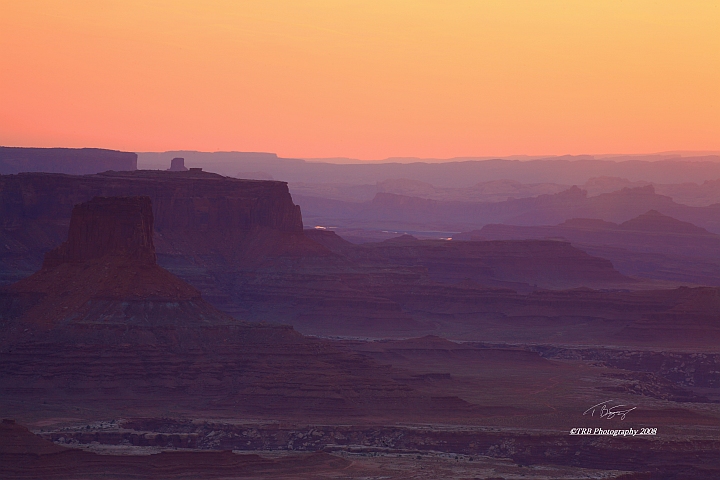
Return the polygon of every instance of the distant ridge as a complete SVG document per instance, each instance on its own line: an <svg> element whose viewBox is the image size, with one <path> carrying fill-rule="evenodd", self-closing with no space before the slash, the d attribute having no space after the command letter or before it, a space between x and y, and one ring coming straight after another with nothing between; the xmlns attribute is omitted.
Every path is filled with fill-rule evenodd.
<svg viewBox="0 0 720 480"><path fill-rule="evenodd" d="M681 221L669 216L663 214L653 209L644 214L629 220L620 224L619 228L625 230L651 232L678 233L696 235L713 235L705 229L688 222Z"/></svg>
<svg viewBox="0 0 720 480"><path fill-rule="evenodd" d="M401 178L429 183L437 187L467 187L494 180L512 180L524 183L556 183L564 185L581 185L595 177L620 177L631 182L644 181L655 183L703 182L709 179L720 178L720 155L701 155L688 157L672 154L640 155L624 155L601 158L592 155L534 157L518 159L475 157L457 157L436 163L435 159L423 159L389 158L382 161L364 161L340 158L324 160L316 159L282 158L273 153L259 152L215 152L172 151L139 153L138 168L165 169L173 157L184 157L188 166L202 167L204 170L228 176L235 176L240 172L263 172L282 182L331 183L357 185L368 184Z"/></svg>
<svg viewBox="0 0 720 480"><path fill-rule="evenodd" d="M572 218L557 225L526 226L495 224L486 225L481 229L453 235L453 240L499 240L562 239L593 255L609 259L620 272L627 275L686 284L720 286L720 236L689 222L682 221L652 209L620 224L592 218Z"/></svg>
<svg viewBox="0 0 720 480"><path fill-rule="evenodd" d="M23 172L34 172L61 173L77 175L92 174L111 170L118 171L125 171L136 170L138 157L136 153L94 148L73 149L69 148L35 148L13 147L0 147L0 174L15 174Z"/></svg>

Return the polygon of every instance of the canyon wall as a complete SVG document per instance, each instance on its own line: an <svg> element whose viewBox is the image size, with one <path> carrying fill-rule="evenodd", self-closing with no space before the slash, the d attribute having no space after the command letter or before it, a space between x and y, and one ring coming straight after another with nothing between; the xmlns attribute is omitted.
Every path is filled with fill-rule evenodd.
<svg viewBox="0 0 720 480"><path fill-rule="evenodd" d="M0 176L0 281L0 285L11 283L31 274L41 266L44 253L61 244L67 233L73 206L99 196L148 196L152 202L156 235L155 242L159 254L174 254L220 256L226 261L241 254L243 258L273 254L283 247L281 242L253 242L258 236L295 238L298 249L307 244L302 238L302 219L299 207L293 203L285 183L237 180L200 172L135 171L131 172L107 172L102 174L79 176L39 173Z"/></svg>

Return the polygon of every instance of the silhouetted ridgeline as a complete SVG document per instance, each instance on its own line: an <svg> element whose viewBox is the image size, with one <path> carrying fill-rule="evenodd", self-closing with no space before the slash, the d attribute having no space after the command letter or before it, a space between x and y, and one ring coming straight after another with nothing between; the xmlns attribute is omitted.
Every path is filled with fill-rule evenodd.
<svg viewBox="0 0 720 480"><path fill-rule="evenodd" d="M98 173L111 170L118 171L137 170L137 157L135 153L93 148L72 149L68 148L40 148L0 147L0 174L14 174L24 172L40 172L73 174L78 175Z"/></svg>
<svg viewBox="0 0 720 480"><path fill-rule="evenodd" d="M503 159L481 160L474 158L458 158L442 163L427 163L420 159L414 163L398 163L391 159L381 162L358 162L349 164L337 164L289 158L279 158L275 154L255 152L210 152L172 151L160 153L139 153L139 168L167 169L173 157L184 157L186 165L229 176L241 176L250 172L286 182L323 183L333 183L357 185L372 184L390 179L406 179L430 183L437 187L469 187L481 182L496 180L510 180L533 184L550 182L565 185L582 185L591 178L608 176L633 181L646 181L651 183L674 184L685 182L701 183L707 180L720 178L720 155L687 156L668 155L620 156L604 159L587 155L554 157L525 161Z"/></svg>

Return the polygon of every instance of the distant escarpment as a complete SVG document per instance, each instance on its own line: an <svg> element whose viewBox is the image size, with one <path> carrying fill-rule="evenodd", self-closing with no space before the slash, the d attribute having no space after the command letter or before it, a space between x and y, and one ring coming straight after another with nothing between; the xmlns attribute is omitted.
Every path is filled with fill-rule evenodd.
<svg viewBox="0 0 720 480"><path fill-rule="evenodd" d="M655 210L651 210L620 224L589 218L572 218L558 225L528 226L493 224L485 226L481 229L454 235L453 240L495 241L500 240L562 239L593 255L609 259L620 272L632 276L690 284L720 286L720 236L688 222L678 220Z"/></svg>
<svg viewBox="0 0 720 480"><path fill-rule="evenodd" d="M45 253L59 245L65 238L73 206L97 196L149 196L152 202L155 225L155 244L160 256L178 254L207 258L222 257L222 262L254 261L264 256L316 247L302 237L302 219L299 208L293 204L285 183L236 180L202 172L135 171L131 172L110 172L87 176L72 176L53 174L27 174L0 176L0 284L7 284L29 275L40 267Z"/></svg>
<svg viewBox="0 0 720 480"><path fill-rule="evenodd" d="M138 155L134 153L111 150L92 148L73 149L69 148L34 148L12 147L0 147L0 174L14 174L22 172L38 172L61 173L78 175L91 174L112 170L117 171L129 171L136 170Z"/></svg>
<svg viewBox="0 0 720 480"><path fill-rule="evenodd" d="M496 202L444 201L380 192L369 202L351 202L317 197L296 195L295 199L302 205L306 220L314 225L331 225L344 229L358 229L430 232L453 232L474 230L489 224L502 224L532 226L557 224L573 218L592 218L618 223L627 221L650 210L654 210L685 222L689 222L712 232L720 233L720 223L718 219L720 204L698 207L693 207L677 203L671 197L658 194L652 184L643 187L627 188L590 197L587 191L575 186L554 194L544 194L531 198L510 199Z"/></svg>
<svg viewBox="0 0 720 480"><path fill-rule="evenodd" d="M200 292L155 264L152 240L152 210L149 197L100 197L74 207L67 241L47 255L42 270L23 280L0 290L0 382L4 386L0 402L36 404L47 401L81 406L102 405L105 409L127 408L158 412L158 406L196 412L230 408L235 412L280 417L302 413L331 417L335 415L379 415L390 412L428 413L446 405L468 410L470 406L457 398L433 399L393 380L389 367L382 367L360 355L339 351L326 341L304 337L288 326L252 324L240 321L212 307L200 297Z"/></svg>
<svg viewBox="0 0 720 480"><path fill-rule="evenodd" d="M335 248L358 262L426 268L430 279L436 282L447 284L470 282L488 287L502 287L522 291L530 291L539 287L558 289L584 287L595 288L630 287L635 281L619 273L608 260L590 255L574 247L567 242L543 240L465 242L438 240L418 240L408 235L376 243L367 243L344 250L328 242L328 248Z"/></svg>

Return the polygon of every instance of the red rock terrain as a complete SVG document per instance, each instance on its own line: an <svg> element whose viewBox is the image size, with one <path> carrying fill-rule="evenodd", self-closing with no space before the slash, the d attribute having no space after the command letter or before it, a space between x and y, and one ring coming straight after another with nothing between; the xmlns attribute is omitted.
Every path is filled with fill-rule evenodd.
<svg viewBox="0 0 720 480"><path fill-rule="evenodd" d="M152 210L148 197L97 198L74 208L67 241L48 254L41 271L1 291L0 406L39 427L44 437L64 445L129 448L125 456L100 455L43 444L19 427L4 427L2 445L10 445L0 468L5 478L108 476L189 477L232 475L367 478L372 470L366 461L346 460L354 455L413 456L422 458L392 475L417 478L426 469L441 477L450 471L446 462L464 462L463 476L493 477L531 475L537 478L662 478L669 471L676 478L716 478L718 429L716 353L678 353L666 355L646 349L647 345L684 344L678 338L694 321L701 336L686 339L706 348L717 341L715 317L719 305L716 289L681 289L660 292L542 291L524 295L508 289L489 289L470 282L446 284L418 279L407 282L417 265L396 273L393 265L364 285L365 295L388 299L412 315L452 334L538 343L543 333L554 340L583 346L462 344L435 337L404 340L332 342L303 336L289 327L243 323L205 303L196 290L164 271L153 261ZM632 426L658 427L661 437L632 439L568 437L570 427L606 425L598 419L586 420L581 412L609 395L639 407ZM644 342L641 337L621 334L625 328L642 328L643 322L675 326L663 331L642 349L607 350L587 344ZM266 458L229 453L237 450L332 451L335 455L315 455ZM361 249L368 262L380 253L399 255L412 238ZM352 274L351 246L330 237L339 267ZM367 281L367 270L358 273L357 282Z"/></svg>
<svg viewBox="0 0 720 480"><path fill-rule="evenodd" d="M148 194L153 202L155 244L159 264L200 290L205 300L240 319L292 324L303 333L370 337L407 336L432 333L476 340L520 340L536 336L539 341L570 341L636 343L641 339L618 333L633 323L646 330L647 322L675 307L667 301L679 297L661 292L539 292L543 288L593 287L612 290L649 287L628 282L604 260L585 254L563 242L390 242L356 247L329 233L303 232L301 215L282 182L245 181L199 172L147 172L140 171L76 177L45 174L0 176L3 243L10 253L0 256L6 278L27 276L17 266L40 268L43 253L60 245L69 225L73 202L97 193L107 195ZM685 323L694 325L693 339L669 334L662 344L711 345L716 335L713 322L696 320L701 313L695 310L675 316L679 332ZM43 289L39 285L2 298L4 316L16 315ZM65 294L36 308L70 309L69 300L84 302L69 283ZM117 279L125 279L125 293L131 293L135 276L163 274L152 268L131 268L124 275L119 264ZM137 301L122 308L142 318L149 306ZM117 308L101 300L84 307L95 313ZM97 279L85 283L93 289L105 289L95 297L107 296L107 288ZM197 303L188 299L186 315L197 315ZM41 276L47 285L58 282L45 272ZM714 236L695 233L686 235L711 241ZM657 233L622 230L629 235L653 235ZM155 312L167 310L167 319L173 318L172 308L163 306ZM710 308L702 314L711 319L715 312ZM78 269L68 262L62 269ZM517 294L534 290L531 296Z"/></svg>
<svg viewBox="0 0 720 480"><path fill-rule="evenodd" d="M393 412L412 415L442 408L447 399L425 396L391 378L390 372L362 356L339 351L327 342L304 337L289 327L245 323L215 309L202 299L198 291L156 265L152 239L153 216L149 197L100 197L74 207L68 240L48 255L41 271L0 291L2 338L0 342L0 373L4 402L66 401L77 406L101 402L108 408L156 408L159 402L166 408L189 409L194 411L228 409L249 414L280 417L297 415L344 416L384 415ZM454 407L470 407L456 399Z"/></svg>
<svg viewBox="0 0 720 480"><path fill-rule="evenodd" d="M46 328L67 324L94 323L126 325L145 325L169 323L191 325L201 322L226 324L235 322L203 301L198 291L157 265L153 241L153 218L150 197L97 197L91 201L78 205L74 208L67 241L46 254L42 269L35 274L9 287L8 292L25 298L41 296L42 300L28 309L21 318L22 322Z"/></svg>
<svg viewBox="0 0 720 480"><path fill-rule="evenodd" d="M251 420L225 410L212 419L197 412L190 418L136 418L108 421L74 421L72 425L47 428L47 422L38 423L35 428L45 438L63 445L118 452L157 452L163 449L188 449L304 452L327 451L352 460L355 468L367 462L358 460L369 457L397 469L374 475L395 478L566 478L614 478L634 472L629 478L715 479L720 467L717 456L720 411L717 404L699 396L696 389L714 378L719 356L630 350L459 343L433 336L417 339L343 342L342 347L362 352L383 363L393 363L394 376L428 395L451 394L479 407L473 414L457 407L455 416L441 419L431 413L418 421L397 423L391 420L360 422L348 417L331 422L297 416L280 423ZM657 428L657 435L636 438L569 435L570 429L580 426L587 428ZM583 414L591 405L608 398L636 407L625 420L596 418ZM448 459L465 472L451 474L446 470ZM342 473L349 479L360 473L350 468ZM667 381L674 375L681 375L683 382ZM417 460L412 466L406 464L407 457Z"/></svg>
<svg viewBox="0 0 720 480"><path fill-rule="evenodd" d="M103 174L75 177L47 174L27 174L0 176L0 190L4 202L0 204L4 241L24 244L27 250L44 253L60 244L66 234L73 206L97 196L130 196L145 195L151 197L155 222L156 246L161 253L171 253L178 250L194 255L236 255L242 252L244 259L266 253L265 246L248 243L253 233L266 230L289 237L302 232L302 220L299 208L293 204L285 184L281 182L267 182L232 179L202 172L135 171L131 172L107 172ZM300 239L300 245L293 246L296 251L301 246L312 249L313 245ZM7 243L8 253L15 252L13 243ZM28 253L19 249L18 254Z"/></svg>

